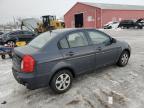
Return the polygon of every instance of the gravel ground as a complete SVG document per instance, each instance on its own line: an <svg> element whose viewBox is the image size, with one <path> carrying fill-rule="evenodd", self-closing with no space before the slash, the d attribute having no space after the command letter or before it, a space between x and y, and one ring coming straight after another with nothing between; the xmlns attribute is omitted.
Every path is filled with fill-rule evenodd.
<svg viewBox="0 0 144 108"><path fill-rule="evenodd" d="M132 54L129 63L126 67L122 68L118 67L115 65L103 68L89 74L80 76L74 80L72 88L67 92L63 94L57 95L52 92L49 88L44 88L31 91L26 89L25 87L17 83L13 77L11 70L11 59L1 60L0 58L0 108L143 108L144 102L144 46L144 30L104 30L109 34L118 39L126 41L131 45L132 49Z"/></svg>

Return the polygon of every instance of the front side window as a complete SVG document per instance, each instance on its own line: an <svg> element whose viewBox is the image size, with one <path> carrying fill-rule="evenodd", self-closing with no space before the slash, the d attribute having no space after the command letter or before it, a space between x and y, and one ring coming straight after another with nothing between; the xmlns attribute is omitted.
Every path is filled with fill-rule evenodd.
<svg viewBox="0 0 144 108"><path fill-rule="evenodd" d="M72 49L74 47L87 46L88 44L88 43L87 39L84 34L83 32L79 32L70 34L69 35L67 38L69 45Z"/></svg>
<svg viewBox="0 0 144 108"><path fill-rule="evenodd" d="M103 34L99 32L92 31L88 31L88 33L91 39L93 44L105 44L106 45L110 43L110 38L104 34Z"/></svg>

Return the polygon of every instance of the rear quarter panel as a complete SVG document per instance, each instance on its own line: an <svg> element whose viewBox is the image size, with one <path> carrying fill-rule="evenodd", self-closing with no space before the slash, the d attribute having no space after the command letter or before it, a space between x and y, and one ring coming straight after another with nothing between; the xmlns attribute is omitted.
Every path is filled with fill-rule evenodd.
<svg viewBox="0 0 144 108"><path fill-rule="evenodd" d="M36 72L37 76L39 76L43 75L47 76L48 80L48 83L54 73L59 69L63 67L65 67L69 65L64 63L62 54L61 54L57 45L59 39L54 39L50 42L42 49L41 54L37 55L35 55L35 56L37 63L37 67L36 65L37 70Z"/></svg>

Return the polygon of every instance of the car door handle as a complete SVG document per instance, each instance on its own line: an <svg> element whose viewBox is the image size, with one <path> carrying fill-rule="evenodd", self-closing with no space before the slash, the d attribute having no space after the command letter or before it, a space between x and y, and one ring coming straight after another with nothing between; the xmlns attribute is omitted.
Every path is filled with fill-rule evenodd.
<svg viewBox="0 0 144 108"><path fill-rule="evenodd" d="M69 52L65 55L68 56L72 56L76 53L72 52Z"/></svg>

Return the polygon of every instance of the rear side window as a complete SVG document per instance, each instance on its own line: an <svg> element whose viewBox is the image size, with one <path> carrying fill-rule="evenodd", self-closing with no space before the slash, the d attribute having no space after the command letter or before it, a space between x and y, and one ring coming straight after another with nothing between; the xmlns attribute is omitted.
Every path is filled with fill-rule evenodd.
<svg viewBox="0 0 144 108"><path fill-rule="evenodd" d="M67 42L66 38L62 38L64 39L60 40L59 44L61 49L69 48L69 46Z"/></svg>
<svg viewBox="0 0 144 108"><path fill-rule="evenodd" d="M113 22L113 24L117 24L119 22Z"/></svg>
<svg viewBox="0 0 144 108"><path fill-rule="evenodd" d="M69 36L67 38L69 45L72 49L74 47L87 46L88 44L88 43L87 39L84 34L83 32L77 32L75 33L69 34Z"/></svg>
<svg viewBox="0 0 144 108"><path fill-rule="evenodd" d="M41 48L45 46L57 33L51 32L53 33L48 32L44 32L46 33L43 33L38 36L29 43L30 46L38 48Z"/></svg>

